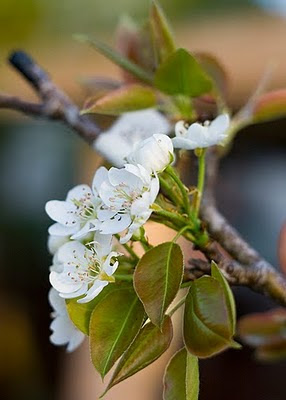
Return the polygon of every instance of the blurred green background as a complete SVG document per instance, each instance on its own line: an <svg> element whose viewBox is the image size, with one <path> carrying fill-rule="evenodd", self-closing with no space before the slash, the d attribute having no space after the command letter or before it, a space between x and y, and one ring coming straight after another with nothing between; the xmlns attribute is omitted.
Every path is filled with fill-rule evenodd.
<svg viewBox="0 0 286 400"><path fill-rule="evenodd" d="M72 132L57 123L34 121L14 113L0 111L0 183L1 187L0 206L0 258L1 268L0 291L0 398L7 400L61 399L79 400L71 390L68 395L63 386L68 379L67 366L75 359L49 344L49 307L47 303L48 281L48 269L51 259L46 249L47 229L50 223L44 212L45 202L50 199L63 199L71 186L83 181L88 183L97 162L96 154ZM30 88L6 63L7 56L12 49L23 48L32 54L51 74L57 83L62 87L81 105L87 93L79 84L79 77L99 75L119 76L118 70L92 50L74 41L71 34L78 32L92 33L111 41L120 15L127 14L142 21L148 13L149 1L113 0L0 0L0 87L2 91L29 99L35 97ZM235 108L239 107L255 86L269 60L278 60L278 65L272 87L286 86L285 21L266 14L249 0L162 0L161 3L174 27L179 43L192 49L211 50L220 56L230 73L230 102ZM286 167L286 120L249 128L241 132L231 154L223 161L220 184L217 189L220 208L252 244L272 262L277 264L276 243L282 221L286 219L285 199L286 195L285 171ZM203 387L200 400L251 400L284 400L286 396L284 387L285 363L274 366L259 365L254 361L249 350L238 352L230 351L212 360L202 362ZM262 310L273 306L270 301L245 289L236 290L239 313ZM87 394L82 393L80 400L86 400L96 398L88 390L92 382L87 382ZM127 400L134 397L113 397L109 399ZM161 398L155 392L154 399Z"/></svg>

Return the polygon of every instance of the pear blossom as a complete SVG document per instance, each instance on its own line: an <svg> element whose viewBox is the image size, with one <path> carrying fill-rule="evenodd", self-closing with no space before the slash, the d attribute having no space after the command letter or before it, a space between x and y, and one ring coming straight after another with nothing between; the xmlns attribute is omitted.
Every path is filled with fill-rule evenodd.
<svg viewBox="0 0 286 400"><path fill-rule="evenodd" d="M140 142L136 145L134 150L128 155L127 160L130 163L135 165L139 164L146 168L150 172L161 172L173 161L174 157L174 150L173 146L172 141L169 137L163 134L154 134L154 135Z"/></svg>
<svg viewBox="0 0 286 400"><path fill-rule="evenodd" d="M47 213L56 223L49 227L49 234L53 236L68 236L72 239L77 239L85 236L88 232L98 230L99 222L97 216L97 209L101 204L101 200L98 194L97 188L105 178L105 171L99 168L95 174L93 179L92 188L85 184L79 185L70 190L65 201L52 200L47 202L45 208Z"/></svg>
<svg viewBox="0 0 286 400"><path fill-rule="evenodd" d="M110 129L104 132L98 137L94 143L94 148L107 160L115 167L123 167L126 162L126 158L133 150L137 143L157 133L160 133L165 135L169 134L171 130L171 126L168 120L160 113L154 109L146 109L137 111L125 113L117 119Z"/></svg>
<svg viewBox="0 0 286 400"><path fill-rule="evenodd" d="M74 351L84 340L85 336L81 331L76 328L70 319L67 311L64 299L60 297L58 292L52 287L49 292L48 298L50 304L53 309L51 316L53 319L50 326L52 333L50 336L50 341L55 345L59 346L63 345L67 345L67 351L70 352Z"/></svg>
<svg viewBox="0 0 286 400"><path fill-rule="evenodd" d="M215 145L220 144L227 137L227 133L230 123L230 119L228 114L221 114L215 119L211 122L207 121L204 124L196 123L191 124L189 127L186 127L183 121L179 121L176 125L175 130L176 137L172 139L174 147L188 150L192 150L198 148L204 148Z"/></svg>
<svg viewBox="0 0 286 400"><path fill-rule="evenodd" d="M73 298L85 295L77 301L79 303L85 303L90 301L98 295L108 283L116 281L113 275L119 265L118 261L113 261L113 258L121 254L111 251L112 241L112 235L102 235L97 232L94 237L94 241L85 246L85 245L77 241L70 241L59 248L54 258L54 264L51 269L50 276L50 281L52 285L59 293L62 298Z"/></svg>
<svg viewBox="0 0 286 400"><path fill-rule="evenodd" d="M113 234L122 232L127 230L126 234L120 239L121 243L125 243L132 237L133 233L145 223L149 218L152 212L151 206L154 202L159 192L159 180L156 174L153 176L141 165L126 164L123 169L111 168L107 174L107 180L104 181L99 189L99 193L104 205L98 212L98 217L102 222L100 228L100 232L104 234Z"/></svg>
<svg viewBox="0 0 286 400"><path fill-rule="evenodd" d="M65 236L49 235L48 240L48 245L47 243L49 253L53 255L54 255L61 246L69 241L69 236Z"/></svg>

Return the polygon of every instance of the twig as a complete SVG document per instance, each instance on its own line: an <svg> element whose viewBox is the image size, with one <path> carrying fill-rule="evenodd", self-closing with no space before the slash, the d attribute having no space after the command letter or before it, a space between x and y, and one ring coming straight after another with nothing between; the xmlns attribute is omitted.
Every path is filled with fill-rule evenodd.
<svg viewBox="0 0 286 400"><path fill-rule="evenodd" d="M9 59L10 64L29 82L43 102L41 103L33 103L27 102L16 97L2 94L0 96L0 108L10 109L22 112L31 115L61 121L74 130L84 139L91 144L100 132L99 127L87 116L80 115L78 107L72 102L70 98L55 85L45 71L28 55L22 51L17 51L12 53Z"/></svg>

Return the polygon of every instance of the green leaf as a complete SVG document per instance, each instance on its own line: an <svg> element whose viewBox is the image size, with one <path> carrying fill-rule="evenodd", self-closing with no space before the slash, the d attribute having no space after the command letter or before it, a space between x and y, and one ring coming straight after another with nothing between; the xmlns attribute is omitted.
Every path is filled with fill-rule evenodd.
<svg viewBox="0 0 286 400"><path fill-rule="evenodd" d="M91 301L87 303L78 303L76 299L67 299L66 304L67 310L70 318L76 327L85 334L89 336L89 326L91 315L95 307L111 292L118 289L117 285L109 285L104 288L101 293L97 296Z"/></svg>
<svg viewBox="0 0 286 400"><path fill-rule="evenodd" d="M196 97L211 91L213 85L211 80L197 61L190 53L183 49L178 49L172 54L160 65L155 74L154 85L160 90L170 95L182 94L187 96Z"/></svg>
<svg viewBox="0 0 286 400"><path fill-rule="evenodd" d="M151 88L144 86L136 84L130 84L118 89L117 89L98 99L92 100L94 99L89 100L85 107L81 112L81 114L92 113L104 114L109 115L119 115L125 112L133 111L151 107L154 107L156 104L156 97L154 92Z"/></svg>
<svg viewBox="0 0 286 400"><path fill-rule="evenodd" d="M252 118L254 122L262 122L280 118L286 116L286 89L280 89L265 94L260 96L256 101L254 106Z"/></svg>
<svg viewBox="0 0 286 400"><path fill-rule="evenodd" d="M164 378L164 387L163 400L198 400L199 392L199 376L198 359L183 348L176 353L172 358L167 366Z"/></svg>
<svg viewBox="0 0 286 400"><path fill-rule="evenodd" d="M211 54L206 52L196 52L194 55L201 66L212 79L220 93L225 96L227 95L228 83L228 76L223 65L222 65L218 59Z"/></svg>
<svg viewBox="0 0 286 400"><path fill-rule="evenodd" d="M173 332L172 323L170 317L166 316L163 323L161 330L150 322L145 325L120 360L118 365L113 375L106 391L115 385L133 375L148 366L161 356L168 348L172 340Z"/></svg>
<svg viewBox="0 0 286 400"><path fill-rule="evenodd" d="M116 361L124 352L134 339L141 327L145 315L143 307L136 295L133 289L121 289L107 295L98 305L94 310L91 317L89 330L90 336L90 344L91 358L94 365L103 378L112 367Z"/></svg>
<svg viewBox="0 0 286 400"><path fill-rule="evenodd" d="M232 321L230 317L224 291L219 281L209 276L203 276L193 282L188 293L185 304L184 325L184 340L188 351L197 356L202 358L209 357L226 349L228 347L237 345L232 341L233 331Z"/></svg>
<svg viewBox="0 0 286 400"><path fill-rule="evenodd" d="M134 275L134 286L136 291L144 306L146 312L151 321L158 327L162 325L166 310L174 299L180 287L183 275L183 257L182 252L178 244L171 242L166 242L155 247L145 253L137 265Z"/></svg>
<svg viewBox="0 0 286 400"><path fill-rule="evenodd" d="M212 277L219 281L224 291L226 304L231 322L232 328L232 333L234 336L236 329L236 309L234 297L231 289L229 285L221 271L218 266L214 261L212 261L211 266L211 273Z"/></svg>
<svg viewBox="0 0 286 400"><path fill-rule="evenodd" d="M176 50L176 47L172 33L166 18L161 8L157 3L158 2L153 1L151 5L150 16L150 24L152 33L153 45L156 52L157 58L160 63L163 61L171 54Z"/></svg>
<svg viewBox="0 0 286 400"><path fill-rule="evenodd" d="M84 35L75 35L76 39L82 42L85 42L89 44L99 52L114 63L137 78L143 82L150 84L152 83L152 76L139 66L131 61L127 58L123 56L118 52L107 45L98 40L94 39L90 39L90 38Z"/></svg>

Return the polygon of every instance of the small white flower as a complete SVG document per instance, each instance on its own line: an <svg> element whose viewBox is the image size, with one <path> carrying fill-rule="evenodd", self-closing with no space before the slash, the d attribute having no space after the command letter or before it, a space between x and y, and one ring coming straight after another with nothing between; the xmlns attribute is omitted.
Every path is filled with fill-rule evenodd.
<svg viewBox="0 0 286 400"><path fill-rule="evenodd" d="M111 251L111 243L112 239L111 235L102 235L97 232L94 237L94 242L90 243L88 247L77 241L72 241L67 243L60 247L54 258L54 264L51 269L50 277L50 281L53 287L59 292L61 297L66 298L74 298L84 295L86 296L78 300L79 303L85 303L90 301L97 296L108 283L116 281L113 275L118 266L118 261L112 262L113 257L119 256L119 253Z"/></svg>
<svg viewBox="0 0 286 400"><path fill-rule="evenodd" d="M81 331L76 328L70 319L67 311L64 299L60 297L58 292L53 288L51 288L48 296L49 302L53 310L51 315L53 319L50 326L52 333L50 336L50 341L55 345L59 346L63 345L67 345L67 351L70 352L74 351L84 340L85 336Z"/></svg>
<svg viewBox="0 0 286 400"><path fill-rule="evenodd" d="M189 127L185 127L184 122L180 121L176 124L175 131L176 137L172 139L174 147L188 150L192 150L198 148L204 148L215 145L220 144L227 136L227 131L229 127L230 123L230 119L228 114L222 114L215 119L211 122L207 121L203 125L199 123L192 123Z"/></svg>
<svg viewBox="0 0 286 400"><path fill-rule="evenodd" d="M166 135L170 132L171 128L169 121L160 113L154 109L147 109L143 110L125 113L117 119L110 129L100 135L94 143L95 149L107 160L113 165L117 167L122 167L126 162L126 158L133 150L137 143L151 136L156 133L160 133Z"/></svg>
<svg viewBox="0 0 286 400"><path fill-rule="evenodd" d="M119 233L127 229L126 235L121 238L121 243L126 243L132 236L134 232L148 220L152 212L151 206L154 202L159 192L159 181L157 175L153 177L143 166L139 165L126 164L123 169L111 168L108 172L108 179L103 182L99 190L100 196L103 201L104 205L98 212L98 217L102 222L100 228L100 232L104 234L112 234Z"/></svg>
<svg viewBox="0 0 286 400"><path fill-rule="evenodd" d="M72 240L85 236L88 232L98 230L99 222L97 218L97 208L101 205L101 201L98 195L97 187L99 187L104 179L106 179L106 174L105 169L99 168L95 174L93 181L92 188L87 185L79 185L69 191L65 201L52 200L47 202L45 208L47 213L56 223L49 227L49 231L50 235L57 236L70 236Z"/></svg>
<svg viewBox="0 0 286 400"><path fill-rule="evenodd" d="M134 151L129 154L127 158L128 162L135 165L140 164L151 173L154 171L158 173L163 171L174 159L174 150L173 146L172 141L169 137L163 134L154 134L153 136L142 141L138 143L135 147Z"/></svg>
<svg viewBox="0 0 286 400"><path fill-rule="evenodd" d="M69 236L63 236L49 235L48 240L48 250L50 253L50 254L54 255L61 246L69 241Z"/></svg>

